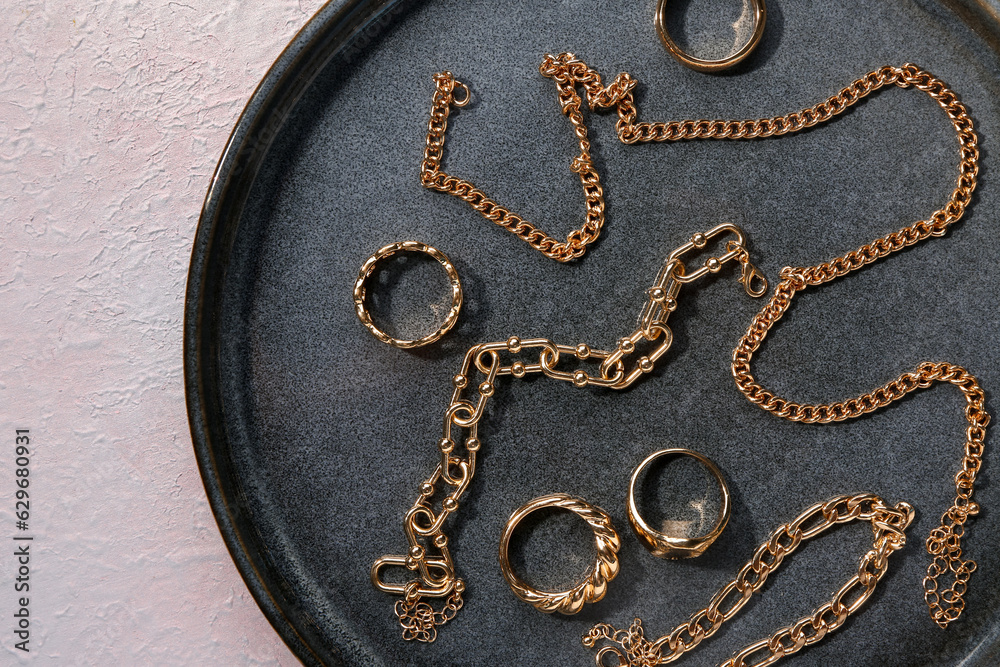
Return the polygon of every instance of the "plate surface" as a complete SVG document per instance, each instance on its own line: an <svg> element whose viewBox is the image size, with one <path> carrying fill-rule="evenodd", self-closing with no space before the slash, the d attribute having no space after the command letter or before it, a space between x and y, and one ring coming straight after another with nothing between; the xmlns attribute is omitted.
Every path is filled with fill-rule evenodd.
<svg viewBox="0 0 1000 667"><path fill-rule="evenodd" d="M948 200L959 160L953 131L943 112L922 92L894 88L880 92L834 121L797 135L765 140L624 146L614 136L612 115L586 114L608 205L607 226L582 260L566 266L547 259L453 198L421 188L418 177L435 71L449 69L472 88L475 101L450 121L445 167L558 237L579 226L584 212L578 179L567 169L576 147L551 83L536 71L543 54L572 51L608 78L626 70L639 80L638 104L645 120L763 117L811 106L879 65L915 62L945 80L969 107L981 138L983 167L972 207L952 231L801 296L758 355L754 371L765 386L798 401L826 401L858 395L927 360L960 363L981 379L991 413L1000 379L1000 247L995 236L1000 200L991 159L1000 128L997 4L919 0L768 1L768 25L759 49L734 73L713 77L684 69L669 57L652 30L653 0L632 6L581 0L548 3L441 0L415 3L353 2L325 6L276 62L242 115L212 183L195 241L186 312L186 381L195 447L210 500L234 560L269 620L305 664L379 665L592 664L578 638L597 620L625 626L638 615L654 638L674 628L733 576L768 533L812 503L837 494L867 491L917 506L909 541L867 605L838 632L792 658L795 665L993 665L1000 659L1000 529L994 517L1000 501L989 454L976 493L984 511L967 532L966 553L977 561L962 619L943 632L928 619L920 585L928 560L922 541L952 500L965 425L960 392L939 385L862 419L827 426L787 423L750 404L734 387L728 366L732 348L762 303L747 298L728 270L681 293L672 349L651 375L627 392L581 390L542 378L501 384L484 423L478 472L448 533L459 572L469 584L465 607L431 645L402 642L389 597L372 589L367 572L375 557L405 550L401 519L433 466L451 379L469 345L521 335L608 348L632 327L662 258L696 232L730 221L748 232L755 262L774 283L782 266L813 265L927 216ZM574 617L542 615L513 597L500 574L495 551L506 517L531 498L556 491L578 495L610 512L623 538L622 571L604 600ZM447 252L463 279L466 302L457 327L436 347L411 354L379 343L356 321L350 297L363 260L385 243L412 238ZM686 563L654 560L629 533L624 496L631 470L650 452L669 446L698 449L722 468L734 497L730 527L704 556ZM870 531L856 524L840 528L800 549L739 615L689 658L710 665L818 607L851 575L870 542ZM554 518L540 523L519 556L523 566L565 582L588 561L586 528ZM730 2L691 3L691 40L738 18ZM697 24L700 10L722 18Z"/></svg>

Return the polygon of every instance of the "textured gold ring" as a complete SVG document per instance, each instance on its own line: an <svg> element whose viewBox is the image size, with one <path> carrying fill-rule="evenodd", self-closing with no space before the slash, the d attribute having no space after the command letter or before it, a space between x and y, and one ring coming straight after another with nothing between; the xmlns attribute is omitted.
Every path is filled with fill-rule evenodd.
<svg viewBox="0 0 1000 667"><path fill-rule="evenodd" d="M608 582L616 576L619 570L618 552L620 548L620 539L612 524L609 516L602 510L575 496L558 493L536 498L514 512L507 523L499 547L499 558L502 574L517 597L546 613L558 612L569 615L578 613L586 603L599 601L606 594ZM597 560L588 571L585 579L571 590L560 592L543 592L533 588L520 579L511 566L508 555L509 541L515 528L528 514L546 507L556 507L571 511L585 520L594 532Z"/></svg>
<svg viewBox="0 0 1000 667"><path fill-rule="evenodd" d="M661 39L666 47L673 57L684 65L695 70L705 72L717 72L728 68L744 60L756 47L762 36L766 20L766 6L764 0L751 0L753 12L753 30L748 42L735 53L725 58L717 60L706 60L692 56L681 49L671 38L666 28L665 20L666 10L669 0L659 0L658 6L655 17L655 25Z"/></svg>
<svg viewBox="0 0 1000 667"><path fill-rule="evenodd" d="M674 448L655 452L647 457L633 472L629 485L627 508L628 516L631 526L642 543L654 556L672 559L687 558L699 556L715 541L725 528L730 516L730 493L721 472L715 464L705 456L688 449ZM694 458L707 468L719 485L721 494L721 503L716 521L712 529L705 535L693 537L672 536L653 530L639 514L636 498L639 475L655 460L662 457L676 457L687 456Z"/></svg>
<svg viewBox="0 0 1000 667"><path fill-rule="evenodd" d="M395 347L405 349L420 347L431 343L439 339L456 324L463 299L462 287L457 271L447 256L439 250L429 245L414 241L404 241L390 244L379 249L375 254L368 258L362 266L354 287L354 303L357 316L363 325L379 340ZM402 252L419 252L429 255L441 264L447 273L452 293L452 303L451 308L442 326L433 333L415 340L405 340L394 338L380 329L374 324L365 304L366 298L366 282L370 278L379 262Z"/></svg>

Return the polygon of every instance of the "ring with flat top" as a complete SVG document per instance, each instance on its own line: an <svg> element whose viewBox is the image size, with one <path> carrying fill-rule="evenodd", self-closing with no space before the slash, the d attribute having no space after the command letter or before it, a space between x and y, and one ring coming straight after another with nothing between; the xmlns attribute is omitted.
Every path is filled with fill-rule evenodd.
<svg viewBox="0 0 1000 667"><path fill-rule="evenodd" d="M536 498L514 512L507 523L499 547L499 558L502 574L517 597L546 613L558 612L569 615L578 613L586 603L599 601L606 594L608 582L616 576L619 570L618 552L620 548L620 539L612 524L609 516L602 510L575 496L558 493ZM569 510L581 517L588 523L594 533L597 559L588 571L585 579L571 590L560 592L545 592L532 588L517 576L509 561L509 542L515 528L528 514L546 507L555 507Z"/></svg>
<svg viewBox="0 0 1000 667"><path fill-rule="evenodd" d="M744 60L757 46L762 36L766 20L766 6L764 0L750 0L753 12L753 29L749 41L735 53L725 58L717 60L706 60L692 56L681 49L670 36L666 28L666 10L669 0L659 0L655 18L655 25L661 39L666 47L673 57L684 65L695 70L705 72L717 72L728 68Z"/></svg>
<svg viewBox="0 0 1000 667"><path fill-rule="evenodd" d="M629 485L627 511L630 523L637 536L646 548L655 556L662 558L676 559L700 556L720 535L728 522L730 514L730 496L728 488L718 467L706 457L689 449L674 448L655 452L647 457L633 472ZM688 456L694 458L707 468L718 484L721 492L721 502L716 522L710 531L705 535L693 537L669 535L653 530L639 514L636 498L638 480L641 474L654 460L664 457L671 457Z"/></svg>
<svg viewBox="0 0 1000 667"><path fill-rule="evenodd" d="M360 271L354 287L354 303L357 316L363 325L379 340L392 346L403 349L420 347L438 340L456 324L463 299L462 286L456 269L445 254L432 246L414 241L404 241L390 244L383 247L365 261ZM365 304L366 298L366 282L370 278L379 262L402 252L419 252L429 255L441 264L447 273L452 293L452 303L451 308L444 322L439 329L428 335L414 340L397 339L387 334L375 325Z"/></svg>

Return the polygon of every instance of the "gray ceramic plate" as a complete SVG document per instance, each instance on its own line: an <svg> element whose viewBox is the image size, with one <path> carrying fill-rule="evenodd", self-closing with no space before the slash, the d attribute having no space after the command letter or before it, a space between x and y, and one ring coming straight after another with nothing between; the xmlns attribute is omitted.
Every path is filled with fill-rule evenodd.
<svg viewBox="0 0 1000 667"><path fill-rule="evenodd" d="M768 140L625 146L614 137L612 116L587 114L609 207L605 231L583 260L567 266L550 261L449 196L422 190L417 177L435 71L450 69L474 90L475 103L452 119L445 166L558 236L579 225L583 213L579 183L567 167L575 147L551 82L536 72L543 53L573 51L608 77L627 70L641 82L638 98L645 119L765 117L810 106L878 65L916 62L947 81L971 108L984 154L980 186L967 216L948 233L801 297L766 344L754 369L764 384L793 399L819 401L857 395L928 359L967 366L991 393L1000 387L1000 246L995 235L1000 199L991 160L1000 128L997 3L993 0L769 1L769 23L759 50L734 73L715 77L688 71L669 58L651 28L655 0L627 3L568 0L549 2L332 2L307 25L267 74L236 127L208 193L193 252L186 316L186 381L195 446L209 498L235 562L268 619L305 664L591 664L578 638L597 620L626 625L637 615L655 637L706 604L773 528L814 502L841 493L868 491L918 507L909 542L866 607L841 630L791 659L798 665L990 665L998 663L1000 557L991 453L976 494L984 509L968 533L967 554L978 561L962 619L944 633L928 619L919 585L928 561L921 542L951 500L965 427L960 394L941 385L866 418L828 426L786 423L749 404L732 385L728 362L732 348L757 308L726 272L685 293L673 319L675 344L656 371L628 392L590 391L542 379L501 385L485 422L479 471L449 532L458 568L469 584L465 607L430 646L402 642L389 599L368 583L372 559L404 550L401 517L432 468L451 376L468 346L517 334L606 347L632 328L644 294L665 254L696 232L727 221L745 228L760 268L774 280L782 266L815 264L928 215L948 199L958 158L953 131L939 108L920 92L886 89L832 123L798 135ZM545 616L515 599L500 576L495 551L506 516L529 499L552 491L574 493L608 510L623 534L622 572L603 601L575 617ZM465 283L466 304L457 329L431 350L408 354L377 342L357 323L350 288L363 260L382 244L407 238L429 243L449 254ZM649 451L682 445L708 454L725 473L735 498L730 526L705 556L685 563L654 560L628 532L623 500L630 471ZM858 524L837 529L799 551L741 613L689 659L710 665L819 606L853 571L871 536ZM569 580L589 559L587 530L566 517L548 517L524 540L518 562L554 583ZM692 44L726 32L739 3L707 0L680 6ZM419 302L424 273L401 269L400 286Z"/></svg>

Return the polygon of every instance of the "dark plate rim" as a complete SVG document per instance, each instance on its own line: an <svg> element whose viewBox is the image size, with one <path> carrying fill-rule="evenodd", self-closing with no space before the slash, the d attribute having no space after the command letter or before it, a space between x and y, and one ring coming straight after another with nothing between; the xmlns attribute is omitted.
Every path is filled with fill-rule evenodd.
<svg viewBox="0 0 1000 667"><path fill-rule="evenodd" d="M221 308L218 296L226 274L228 255L238 226L226 222L238 219L259 167L279 129L319 72L368 28L391 11L413 4L412 0L329 0L290 41L254 90L233 129L210 182L196 230L186 290L183 350L186 403L195 454L205 491L226 546L242 578L268 621L297 658L307 665L346 665L338 648L323 640L322 628L297 603L295 591L272 565L267 545L263 543L245 503L245 494L235 468L223 421L224 410L218 382L218 332L212 328ZM1000 0L940 0L980 36L1000 54ZM980 646L967 657L974 659L988 647Z"/></svg>
<svg viewBox="0 0 1000 667"><path fill-rule="evenodd" d="M222 418L224 411L218 383L218 336L212 325L216 322L221 304L218 295L226 273L228 255L237 226L226 223L238 218L259 166L288 115L322 68L345 49L358 35L402 1L398 0L331 0L310 19L284 49L254 91L236 123L218 163L205 198L194 240L186 292L183 348L186 403L196 459L211 509L232 559L259 608L292 652L306 665L345 665L338 648L327 644L317 623L299 607L294 590L278 573L248 511L242 486L235 469Z"/></svg>

